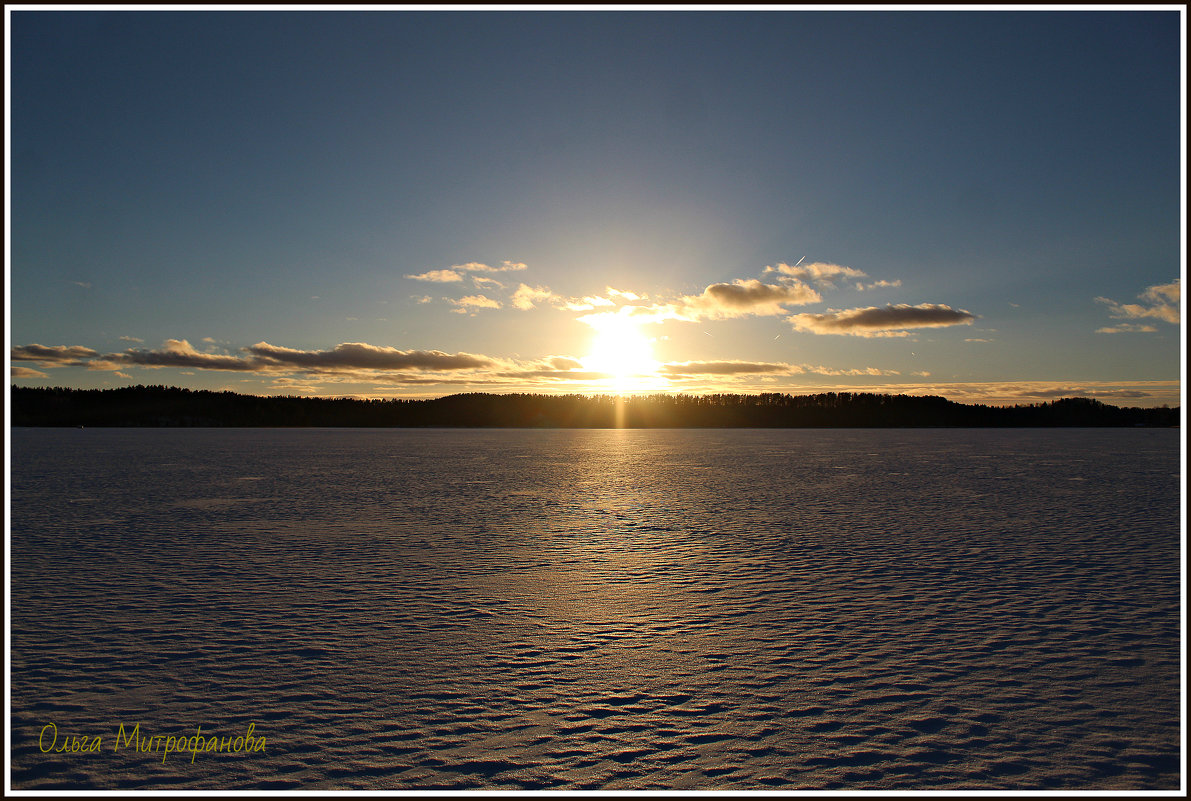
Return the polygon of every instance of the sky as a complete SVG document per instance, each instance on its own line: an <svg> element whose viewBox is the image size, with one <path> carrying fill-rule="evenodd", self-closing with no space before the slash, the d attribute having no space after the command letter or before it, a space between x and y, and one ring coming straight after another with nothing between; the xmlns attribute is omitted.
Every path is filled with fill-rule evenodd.
<svg viewBox="0 0 1191 801"><path fill-rule="evenodd" d="M462 392L622 393L887 392L1002 405L1081 395L1124 407L1181 403L1181 283L1184 261L1183 11L1171 5L1140 10L790 10L405 10L56 10L8 6L8 357L12 385L105 388L149 383L269 395L435 397Z"/></svg>

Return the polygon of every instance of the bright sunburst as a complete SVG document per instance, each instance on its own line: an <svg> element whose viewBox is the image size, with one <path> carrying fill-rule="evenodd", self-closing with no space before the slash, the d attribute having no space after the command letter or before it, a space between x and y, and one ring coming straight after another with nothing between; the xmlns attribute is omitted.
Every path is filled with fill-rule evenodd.
<svg viewBox="0 0 1191 801"><path fill-rule="evenodd" d="M656 384L659 379L657 372L659 364L652 356L652 339L641 332L639 323L622 316L607 315L587 322L597 330L589 353L582 361L585 369L606 373L612 376L612 384L619 390L648 388Z"/></svg>

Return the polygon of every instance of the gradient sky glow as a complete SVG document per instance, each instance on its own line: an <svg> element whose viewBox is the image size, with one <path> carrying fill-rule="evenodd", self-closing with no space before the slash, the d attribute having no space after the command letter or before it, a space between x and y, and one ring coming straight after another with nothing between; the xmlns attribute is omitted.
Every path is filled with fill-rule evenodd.
<svg viewBox="0 0 1191 801"><path fill-rule="evenodd" d="M964 402L1027 403L1080 394L1127 407L1181 402L1183 11L1173 6L1149 10L997 11L542 11L272 10L52 11L9 7L10 370L16 386L107 387L162 384L252 393L423 397L465 392L814 392L837 390L941 395Z"/></svg>

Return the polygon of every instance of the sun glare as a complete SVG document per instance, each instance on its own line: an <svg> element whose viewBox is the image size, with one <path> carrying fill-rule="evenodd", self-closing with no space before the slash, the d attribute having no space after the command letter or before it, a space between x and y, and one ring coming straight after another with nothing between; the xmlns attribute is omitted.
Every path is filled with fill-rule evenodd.
<svg viewBox="0 0 1191 801"><path fill-rule="evenodd" d="M639 323L613 314L591 322L596 331L589 354L582 360L585 369L609 374L611 383L617 390L645 389L655 386L659 380L657 372L660 365L652 356L652 339L641 332Z"/></svg>

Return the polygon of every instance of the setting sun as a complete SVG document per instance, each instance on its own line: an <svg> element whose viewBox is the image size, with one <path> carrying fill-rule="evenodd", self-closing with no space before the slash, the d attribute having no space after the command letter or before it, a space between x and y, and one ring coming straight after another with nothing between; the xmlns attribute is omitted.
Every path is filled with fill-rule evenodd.
<svg viewBox="0 0 1191 801"><path fill-rule="evenodd" d="M589 321L596 332L590 347L590 353L581 360L586 369L610 374L617 388L636 388L645 384L656 383L659 364L652 356L652 339L641 332L639 323L623 316L606 315Z"/></svg>

